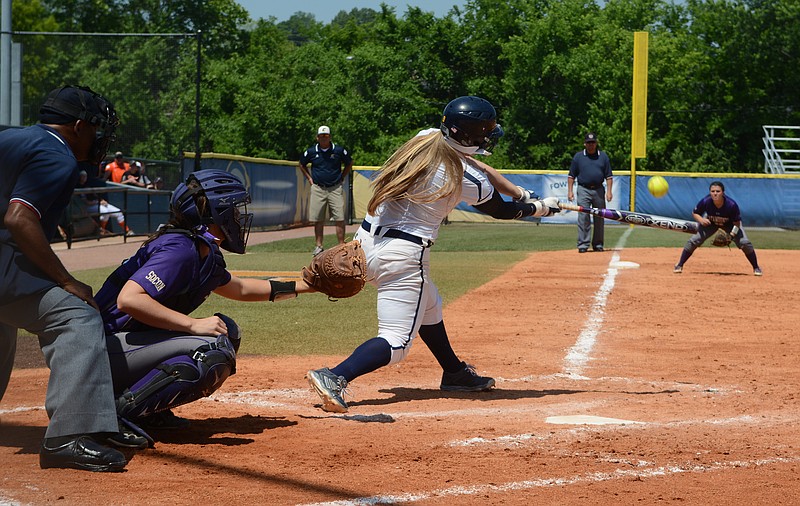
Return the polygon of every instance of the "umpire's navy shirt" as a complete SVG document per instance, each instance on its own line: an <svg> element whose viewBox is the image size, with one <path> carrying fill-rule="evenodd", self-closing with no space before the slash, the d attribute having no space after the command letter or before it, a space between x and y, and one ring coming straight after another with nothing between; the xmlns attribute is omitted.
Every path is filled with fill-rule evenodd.
<svg viewBox="0 0 800 506"><path fill-rule="evenodd" d="M41 225L48 240L55 234L60 219L69 202L79 176L78 162L63 138L52 128L42 125L35 125L22 129L10 129L0 132L0 304L11 302L17 297L35 294L53 287L57 284L42 272L20 251L3 222L11 202L21 203L39 215Z"/></svg>
<svg viewBox="0 0 800 506"><path fill-rule="evenodd" d="M568 175L576 179L579 185L594 188L599 188L604 184L605 180L612 177L612 172L609 159L605 152L599 150L593 155L589 155L585 149L575 154L573 158Z"/></svg>
<svg viewBox="0 0 800 506"><path fill-rule="evenodd" d="M352 158L348 151L343 147L332 143L330 148L324 150L317 144L307 149L300 158L299 163L305 166L310 163L311 165L311 176L315 184L325 187L329 187L334 186L340 183L342 179L342 168L349 166L352 162Z"/></svg>

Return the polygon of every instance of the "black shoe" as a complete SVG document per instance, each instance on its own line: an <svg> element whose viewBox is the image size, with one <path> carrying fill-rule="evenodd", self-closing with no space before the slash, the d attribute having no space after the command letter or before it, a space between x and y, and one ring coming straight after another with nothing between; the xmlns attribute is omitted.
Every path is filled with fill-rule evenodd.
<svg viewBox="0 0 800 506"><path fill-rule="evenodd" d="M111 433L110 435L106 436L103 442L111 446L134 449L135 450L141 450L147 448L149 445L149 441L145 438L127 430L122 430L117 433Z"/></svg>
<svg viewBox="0 0 800 506"><path fill-rule="evenodd" d="M592 249L596 252L603 252L604 250L603 246L596 246Z"/></svg>
<svg viewBox="0 0 800 506"><path fill-rule="evenodd" d="M586 248L578 248L578 252L581 253L585 253L589 250Z"/></svg>
<svg viewBox="0 0 800 506"><path fill-rule="evenodd" d="M120 425L120 432L125 432L133 435L143 439L147 442L147 447L155 447L155 440L143 429L134 423L127 419L123 417L119 416L118 418Z"/></svg>
<svg viewBox="0 0 800 506"><path fill-rule="evenodd" d="M119 432L115 433L110 433L105 436L102 442L110 446L129 449L140 450L147 448L150 444L152 440L144 436L145 432L141 430L141 434L131 430L128 426L124 425L122 419L119 422Z"/></svg>
<svg viewBox="0 0 800 506"><path fill-rule="evenodd" d="M462 367L459 371L452 373L444 372L442 378L440 389L446 391L468 391L472 392L481 391L487 391L494 387L496 381L492 378L479 376L475 371L474 367L462 361Z"/></svg>
<svg viewBox="0 0 800 506"><path fill-rule="evenodd" d="M179 429L188 427L191 423L188 419L176 416L171 410L165 410L147 416L134 419L134 423L140 427L146 429Z"/></svg>
<svg viewBox="0 0 800 506"><path fill-rule="evenodd" d="M68 468L99 472L121 472L127 464L126 458L120 451L103 445L94 440L91 435L78 435L72 440L62 444L53 446L44 439L40 451L40 465L41 469L54 468Z"/></svg>

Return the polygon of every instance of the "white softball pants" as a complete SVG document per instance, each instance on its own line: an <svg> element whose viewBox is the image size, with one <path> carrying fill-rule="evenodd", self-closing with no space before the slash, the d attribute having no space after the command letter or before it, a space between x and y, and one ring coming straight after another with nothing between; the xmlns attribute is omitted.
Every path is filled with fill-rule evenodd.
<svg viewBox="0 0 800 506"><path fill-rule="evenodd" d="M398 363L405 358L421 325L432 325L442 321L442 301L437 288L430 277L430 245L420 245L405 239L384 237L369 232L360 227L354 238L360 241L367 260L367 280L377 288L378 337L384 339L390 344L392 351L390 364Z"/></svg>

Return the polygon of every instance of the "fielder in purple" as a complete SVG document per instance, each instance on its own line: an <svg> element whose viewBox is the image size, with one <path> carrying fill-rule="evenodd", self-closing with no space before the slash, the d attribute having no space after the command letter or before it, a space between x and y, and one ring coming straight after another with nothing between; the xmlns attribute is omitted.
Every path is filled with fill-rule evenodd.
<svg viewBox="0 0 800 506"><path fill-rule="evenodd" d="M691 256L708 238L713 236L719 229L723 229L731 235L733 241L744 254L751 265L755 276L762 276L762 271L758 264L756 252L741 225L741 214L738 204L731 198L725 195L724 183L715 181L710 184L709 194L699 201L695 207L692 214L699 225L699 229L697 233L691 236L685 245L679 261L674 267L674 273L682 273L684 264Z"/></svg>
<svg viewBox="0 0 800 506"><path fill-rule="evenodd" d="M202 170L194 173L172 193L170 221L144 243L137 252L110 275L96 296L105 327L118 414L137 426L146 429L164 429L185 427L189 422L172 414L172 408L211 394L236 370L236 353L239 347L239 327L231 318L218 313L208 317L188 316L199 308L212 292L231 299L243 301L276 301L315 291L302 281L283 281L239 278L227 271L221 248L237 253L244 253L253 216L245 211L251 198L242 183L231 174L218 170Z"/></svg>

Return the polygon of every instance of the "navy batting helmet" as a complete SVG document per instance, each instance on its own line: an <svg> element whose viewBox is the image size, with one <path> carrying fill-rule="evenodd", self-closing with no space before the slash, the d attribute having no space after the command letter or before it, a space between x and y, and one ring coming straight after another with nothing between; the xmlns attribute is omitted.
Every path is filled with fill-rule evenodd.
<svg viewBox="0 0 800 506"><path fill-rule="evenodd" d="M185 183L180 183L173 193L170 204L173 213L180 214L199 227L204 225L217 224L225 235L220 246L234 253L244 254L253 217L252 213L246 213L246 205L251 201L250 196L243 184L234 176L222 170L208 169L190 173ZM198 199L201 195L206 197L208 205L198 205Z"/></svg>
<svg viewBox="0 0 800 506"><path fill-rule="evenodd" d="M444 108L441 125L441 129L446 139L450 140L452 145L460 151L470 154L484 154L480 151L488 153L504 133L502 127L496 123L496 112L492 104L481 98L474 96L465 96L454 99Z"/></svg>

